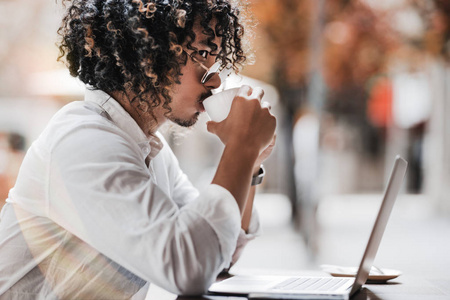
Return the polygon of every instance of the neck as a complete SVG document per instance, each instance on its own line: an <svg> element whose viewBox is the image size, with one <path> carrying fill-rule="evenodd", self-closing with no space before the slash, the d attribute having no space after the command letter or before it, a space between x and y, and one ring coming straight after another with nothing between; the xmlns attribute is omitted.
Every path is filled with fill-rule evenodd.
<svg viewBox="0 0 450 300"><path fill-rule="evenodd" d="M147 136L150 136L154 134L166 120L164 115L164 111L161 105L157 107L152 109L149 104L145 102L140 104L139 100L131 102L134 96L124 92L111 92L110 94L130 115Z"/></svg>

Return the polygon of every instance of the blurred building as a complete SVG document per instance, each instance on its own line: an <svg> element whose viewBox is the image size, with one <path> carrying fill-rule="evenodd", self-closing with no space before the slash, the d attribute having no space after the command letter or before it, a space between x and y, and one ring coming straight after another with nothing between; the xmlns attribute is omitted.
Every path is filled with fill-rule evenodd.
<svg viewBox="0 0 450 300"><path fill-rule="evenodd" d="M266 92L265 99L272 103L272 108L278 119L277 146L267 165L267 176L259 192L278 194L289 200L306 237L314 232L315 212L322 198L331 195L375 193L382 191L393 158L397 153L405 156L410 162L405 192L430 195L430 207L439 212L450 214L450 134L450 69L449 65L450 49L449 1L441 0L420 1L324 0L250 0L247 13L252 12L259 23L254 32L255 64L244 67L243 76L232 79L229 86L247 84L264 86ZM0 131L2 135L0 162L0 172L11 161L7 156L7 134L16 133L25 139L24 151L36 139L50 118L61 106L70 101L83 99L83 86L69 75L62 64L56 61L58 54L56 33L61 16L61 2L41 0L0 1ZM198 187L211 180L222 149L218 139L206 132L204 114L195 130L168 128L166 135L180 161L181 165Z"/></svg>

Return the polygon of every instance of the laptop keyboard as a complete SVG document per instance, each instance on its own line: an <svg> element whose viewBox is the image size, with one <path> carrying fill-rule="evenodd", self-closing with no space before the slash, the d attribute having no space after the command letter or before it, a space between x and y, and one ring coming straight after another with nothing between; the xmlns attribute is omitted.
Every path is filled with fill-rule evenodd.
<svg viewBox="0 0 450 300"><path fill-rule="evenodd" d="M329 277L321 278L313 278L305 277L303 278L291 278L284 281L277 285L272 289L283 290L302 290L309 291L307 290L328 291L335 291L347 282L347 279Z"/></svg>

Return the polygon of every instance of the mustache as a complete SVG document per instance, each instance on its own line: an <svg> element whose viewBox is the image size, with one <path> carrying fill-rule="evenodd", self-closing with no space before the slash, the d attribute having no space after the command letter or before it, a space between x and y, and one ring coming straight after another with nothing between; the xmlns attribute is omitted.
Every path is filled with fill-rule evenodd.
<svg viewBox="0 0 450 300"><path fill-rule="evenodd" d="M209 91L207 92L206 92L200 95L198 99L198 102L201 102L213 94L211 93L213 92Z"/></svg>

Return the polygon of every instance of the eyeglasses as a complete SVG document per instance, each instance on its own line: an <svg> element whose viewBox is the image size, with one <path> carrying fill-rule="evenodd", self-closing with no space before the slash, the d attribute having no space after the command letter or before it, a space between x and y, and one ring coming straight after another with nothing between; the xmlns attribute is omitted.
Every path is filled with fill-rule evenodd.
<svg viewBox="0 0 450 300"><path fill-rule="evenodd" d="M221 86L222 84L231 73L233 69L230 63L224 65L221 61L216 61L211 67L207 67L194 56L194 53L188 53L187 51L183 50L192 60L200 65L205 71L201 79L201 84L213 87L215 89ZM210 52L203 50L196 52L204 58L206 58L209 53Z"/></svg>

